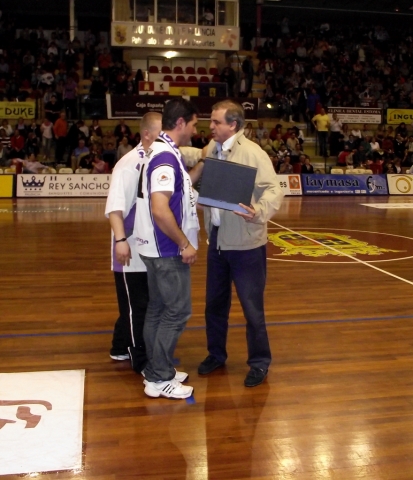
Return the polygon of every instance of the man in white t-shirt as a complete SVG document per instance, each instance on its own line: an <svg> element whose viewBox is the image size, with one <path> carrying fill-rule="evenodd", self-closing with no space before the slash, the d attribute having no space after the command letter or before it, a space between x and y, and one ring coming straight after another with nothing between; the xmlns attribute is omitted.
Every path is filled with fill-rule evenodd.
<svg viewBox="0 0 413 480"><path fill-rule="evenodd" d="M110 355L113 360L126 360L131 359L132 367L137 373L141 372L147 362L143 333L144 320L148 301L148 291L146 267L140 258L136 248L137 240L133 234L136 218L136 201L139 191L142 171L140 167L150 150L150 146L157 137L161 129L161 115L157 113L146 113L141 122L141 143L118 162L113 170L111 183L106 205L105 214L109 218L112 229L112 268L114 275L118 301L119 317L115 324Z"/></svg>

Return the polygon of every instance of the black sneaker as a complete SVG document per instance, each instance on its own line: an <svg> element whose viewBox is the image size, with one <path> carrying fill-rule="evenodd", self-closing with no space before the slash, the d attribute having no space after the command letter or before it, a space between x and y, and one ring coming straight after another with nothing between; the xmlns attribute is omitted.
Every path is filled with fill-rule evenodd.
<svg viewBox="0 0 413 480"><path fill-rule="evenodd" d="M244 381L244 385L247 387L252 387L262 384L265 379L267 375L268 371L268 369L251 368L246 377Z"/></svg>
<svg viewBox="0 0 413 480"><path fill-rule="evenodd" d="M226 364L220 362L214 357L212 355L208 355L203 362L201 362L198 368L198 373L202 375L206 375L212 372L218 368L222 367Z"/></svg>

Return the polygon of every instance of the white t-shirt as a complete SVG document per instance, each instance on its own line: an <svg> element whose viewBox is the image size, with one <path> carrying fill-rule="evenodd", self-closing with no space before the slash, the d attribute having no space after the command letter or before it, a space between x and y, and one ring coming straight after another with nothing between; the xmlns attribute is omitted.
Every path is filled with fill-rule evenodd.
<svg viewBox="0 0 413 480"><path fill-rule="evenodd" d="M142 167L145 162L145 152L141 143L138 146L129 152L118 161L112 173L111 183L105 209L105 214L108 218L110 212L117 211L122 211L126 236L131 252L132 257L129 266L119 264L116 260L114 253L115 245L113 231L112 234L111 257L111 267L113 271L124 272L142 272L146 271L146 267L140 258L137 248L137 238L133 233L135 228L136 218L138 214L136 210L136 204Z"/></svg>

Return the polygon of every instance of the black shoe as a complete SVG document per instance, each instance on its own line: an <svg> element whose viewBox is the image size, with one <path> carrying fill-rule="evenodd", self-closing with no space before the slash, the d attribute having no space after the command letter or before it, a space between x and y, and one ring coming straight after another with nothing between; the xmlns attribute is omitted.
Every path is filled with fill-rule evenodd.
<svg viewBox="0 0 413 480"><path fill-rule="evenodd" d="M212 372L218 368L222 367L226 364L219 362L214 356L210 355L206 357L206 359L202 362L201 362L198 368L198 373L202 375L206 375Z"/></svg>
<svg viewBox="0 0 413 480"><path fill-rule="evenodd" d="M262 384L265 379L267 375L268 371L268 369L251 368L246 377L244 381L244 385L247 387L252 387Z"/></svg>

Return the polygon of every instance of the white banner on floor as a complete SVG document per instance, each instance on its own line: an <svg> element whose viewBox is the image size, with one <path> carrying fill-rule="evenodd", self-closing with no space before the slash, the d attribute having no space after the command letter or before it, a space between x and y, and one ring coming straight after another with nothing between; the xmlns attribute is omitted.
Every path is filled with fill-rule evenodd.
<svg viewBox="0 0 413 480"><path fill-rule="evenodd" d="M82 439L84 384L85 370L68 370L64 371L30 372L18 373L0 373L0 475L18 474L73 469L80 469L82 465Z"/></svg>

